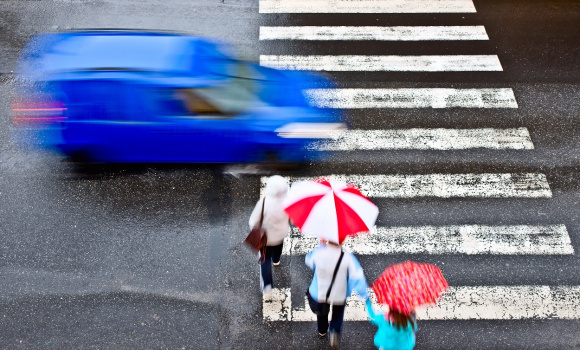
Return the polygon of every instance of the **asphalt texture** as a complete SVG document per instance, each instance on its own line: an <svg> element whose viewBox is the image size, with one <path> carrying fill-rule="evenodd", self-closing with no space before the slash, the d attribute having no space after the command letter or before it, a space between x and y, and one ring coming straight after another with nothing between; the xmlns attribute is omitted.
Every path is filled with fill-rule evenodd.
<svg viewBox="0 0 580 350"><path fill-rule="evenodd" d="M259 196L259 177L276 173L310 177L331 174L424 174L435 173L542 172L546 175L554 197L547 199L377 199L380 212L377 224L385 226L484 224L566 225L575 253L563 256L413 255L363 256L359 258L370 283L390 264L410 259L438 264L451 286L510 285L580 285L580 181L580 129L578 122L580 107L580 2L572 0L474 0L477 14L310 14L290 15L258 14L258 0L135 1L0 1L0 349L327 349L327 340L318 340L314 322L263 322L257 261L241 243L248 231L248 217ZM354 129L528 127L535 149L527 151L399 151L337 152L331 162L307 165L291 172L282 169L195 165L183 166L80 167L57 156L18 148L11 142L10 105L18 52L31 34L75 28L101 28L105 27L172 30L220 38L235 44L241 57L255 62L261 54L361 54L372 55L455 54L498 54L504 72L452 73L329 73L341 87L512 87L520 108L507 110L453 109L388 109L347 111L347 118ZM418 328L416 349L580 349L580 320L531 319L517 320L421 321ZM384 42L258 42L258 28L263 25L484 25L490 40L485 42L402 43ZM275 286L291 287L293 291L304 291L312 277L300 256L284 256L280 267L274 269ZM373 349L374 326L366 322L345 322L342 349ZM302 293L294 293L297 303Z"/></svg>

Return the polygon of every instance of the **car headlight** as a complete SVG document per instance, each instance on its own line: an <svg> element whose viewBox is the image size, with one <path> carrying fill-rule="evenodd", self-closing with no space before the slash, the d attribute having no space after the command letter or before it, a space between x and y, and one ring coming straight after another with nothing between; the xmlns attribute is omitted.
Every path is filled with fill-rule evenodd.
<svg viewBox="0 0 580 350"><path fill-rule="evenodd" d="M275 130L275 131L279 137L288 138L338 138L342 132L346 131L346 125L343 123L289 123Z"/></svg>

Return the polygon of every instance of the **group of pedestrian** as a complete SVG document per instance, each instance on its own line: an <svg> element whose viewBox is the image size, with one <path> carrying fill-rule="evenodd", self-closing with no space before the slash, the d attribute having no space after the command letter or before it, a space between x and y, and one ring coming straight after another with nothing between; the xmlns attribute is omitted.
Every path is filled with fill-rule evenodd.
<svg viewBox="0 0 580 350"><path fill-rule="evenodd" d="M341 244L321 238L319 245L311 252L307 254L305 260L306 266L313 270L314 275L307 292L311 308L316 313L318 337L324 338L328 335L330 346L337 349L342 329L346 300L354 290L365 301L370 322L379 327L374 339L374 344L380 350L401 349L413 349L415 342L416 322L413 315L407 315L391 310L385 313L374 310L369 298L367 282L362 268L358 260L352 253L344 251ZM272 291L272 265L280 266L284 239L290 230L289 219L284 210L283 203L288 192L288 181L278 175L268 178L265 189L265 196L258 201L250 217L249 224L252 229L262 218L262 226L267 234L267 245L264 256L260 261L260 285L265 298L269 298ZM332 308L331 319L329 323L329 313Z"/></svg>

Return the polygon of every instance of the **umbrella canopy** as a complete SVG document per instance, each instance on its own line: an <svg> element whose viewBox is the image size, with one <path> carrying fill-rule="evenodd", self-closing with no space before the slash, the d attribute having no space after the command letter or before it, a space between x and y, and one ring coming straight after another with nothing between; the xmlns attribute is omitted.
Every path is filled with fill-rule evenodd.
<svg viewBox="0 0 580 350"><path fill-rule="evenodd" d="M409 315L419 306L425 304L432 304L436 303L442 293L448 288L448 284L444 278L439 267L429 264L408 261L403 263L389 266L377 279L372 286L379 303L388 305L391 309L404 314Z"/></svg>
<svg viewBox="0 0 580 350"><path fill-rule="evenodd" d="M296 226L300 229L303 234L319 237L337 243L342 243L347 236L354 236L363 232L367 232L373 227L378 215L378 207L365 197L355 185L324 179L318 179L310 181L300 181L292 184L286 200L284 203L285 211Z"/></svg>

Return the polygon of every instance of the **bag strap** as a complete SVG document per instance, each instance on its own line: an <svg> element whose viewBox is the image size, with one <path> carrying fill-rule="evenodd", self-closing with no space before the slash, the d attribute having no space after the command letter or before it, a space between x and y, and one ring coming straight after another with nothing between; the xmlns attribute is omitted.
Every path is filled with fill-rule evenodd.
<svg viewBox="0 0 580 350"><path fill-rule="evenodd" d="M260 251L260 255L259 262L261 265L265 260L266 251L267 245L267 234L264 232L263 236L261 238L261 244L263 241L263 245L259 251ZM264 216L265 198L264 196L263 203L261 213L261 215L259 224L259 228L262 228L263 218Z"/></svg>
<svg viewBox="0 0 580 350"><path fill-rule="evenodd" d="M263 227L262 226L264 215L265 199L265 198L264 196L263 203L261 213L261 215L259 223L259 227Z"/></svg>
<svg viewBox="0 0 580 350"><path fill-rule="evenodd" d="M344 254L344 251L341 250L341 253L334 271L333 275L329 288L327 292L326 299L326 303L328 303L328 299L330 295L335 279L340 265L342 259Z"/></svg>

